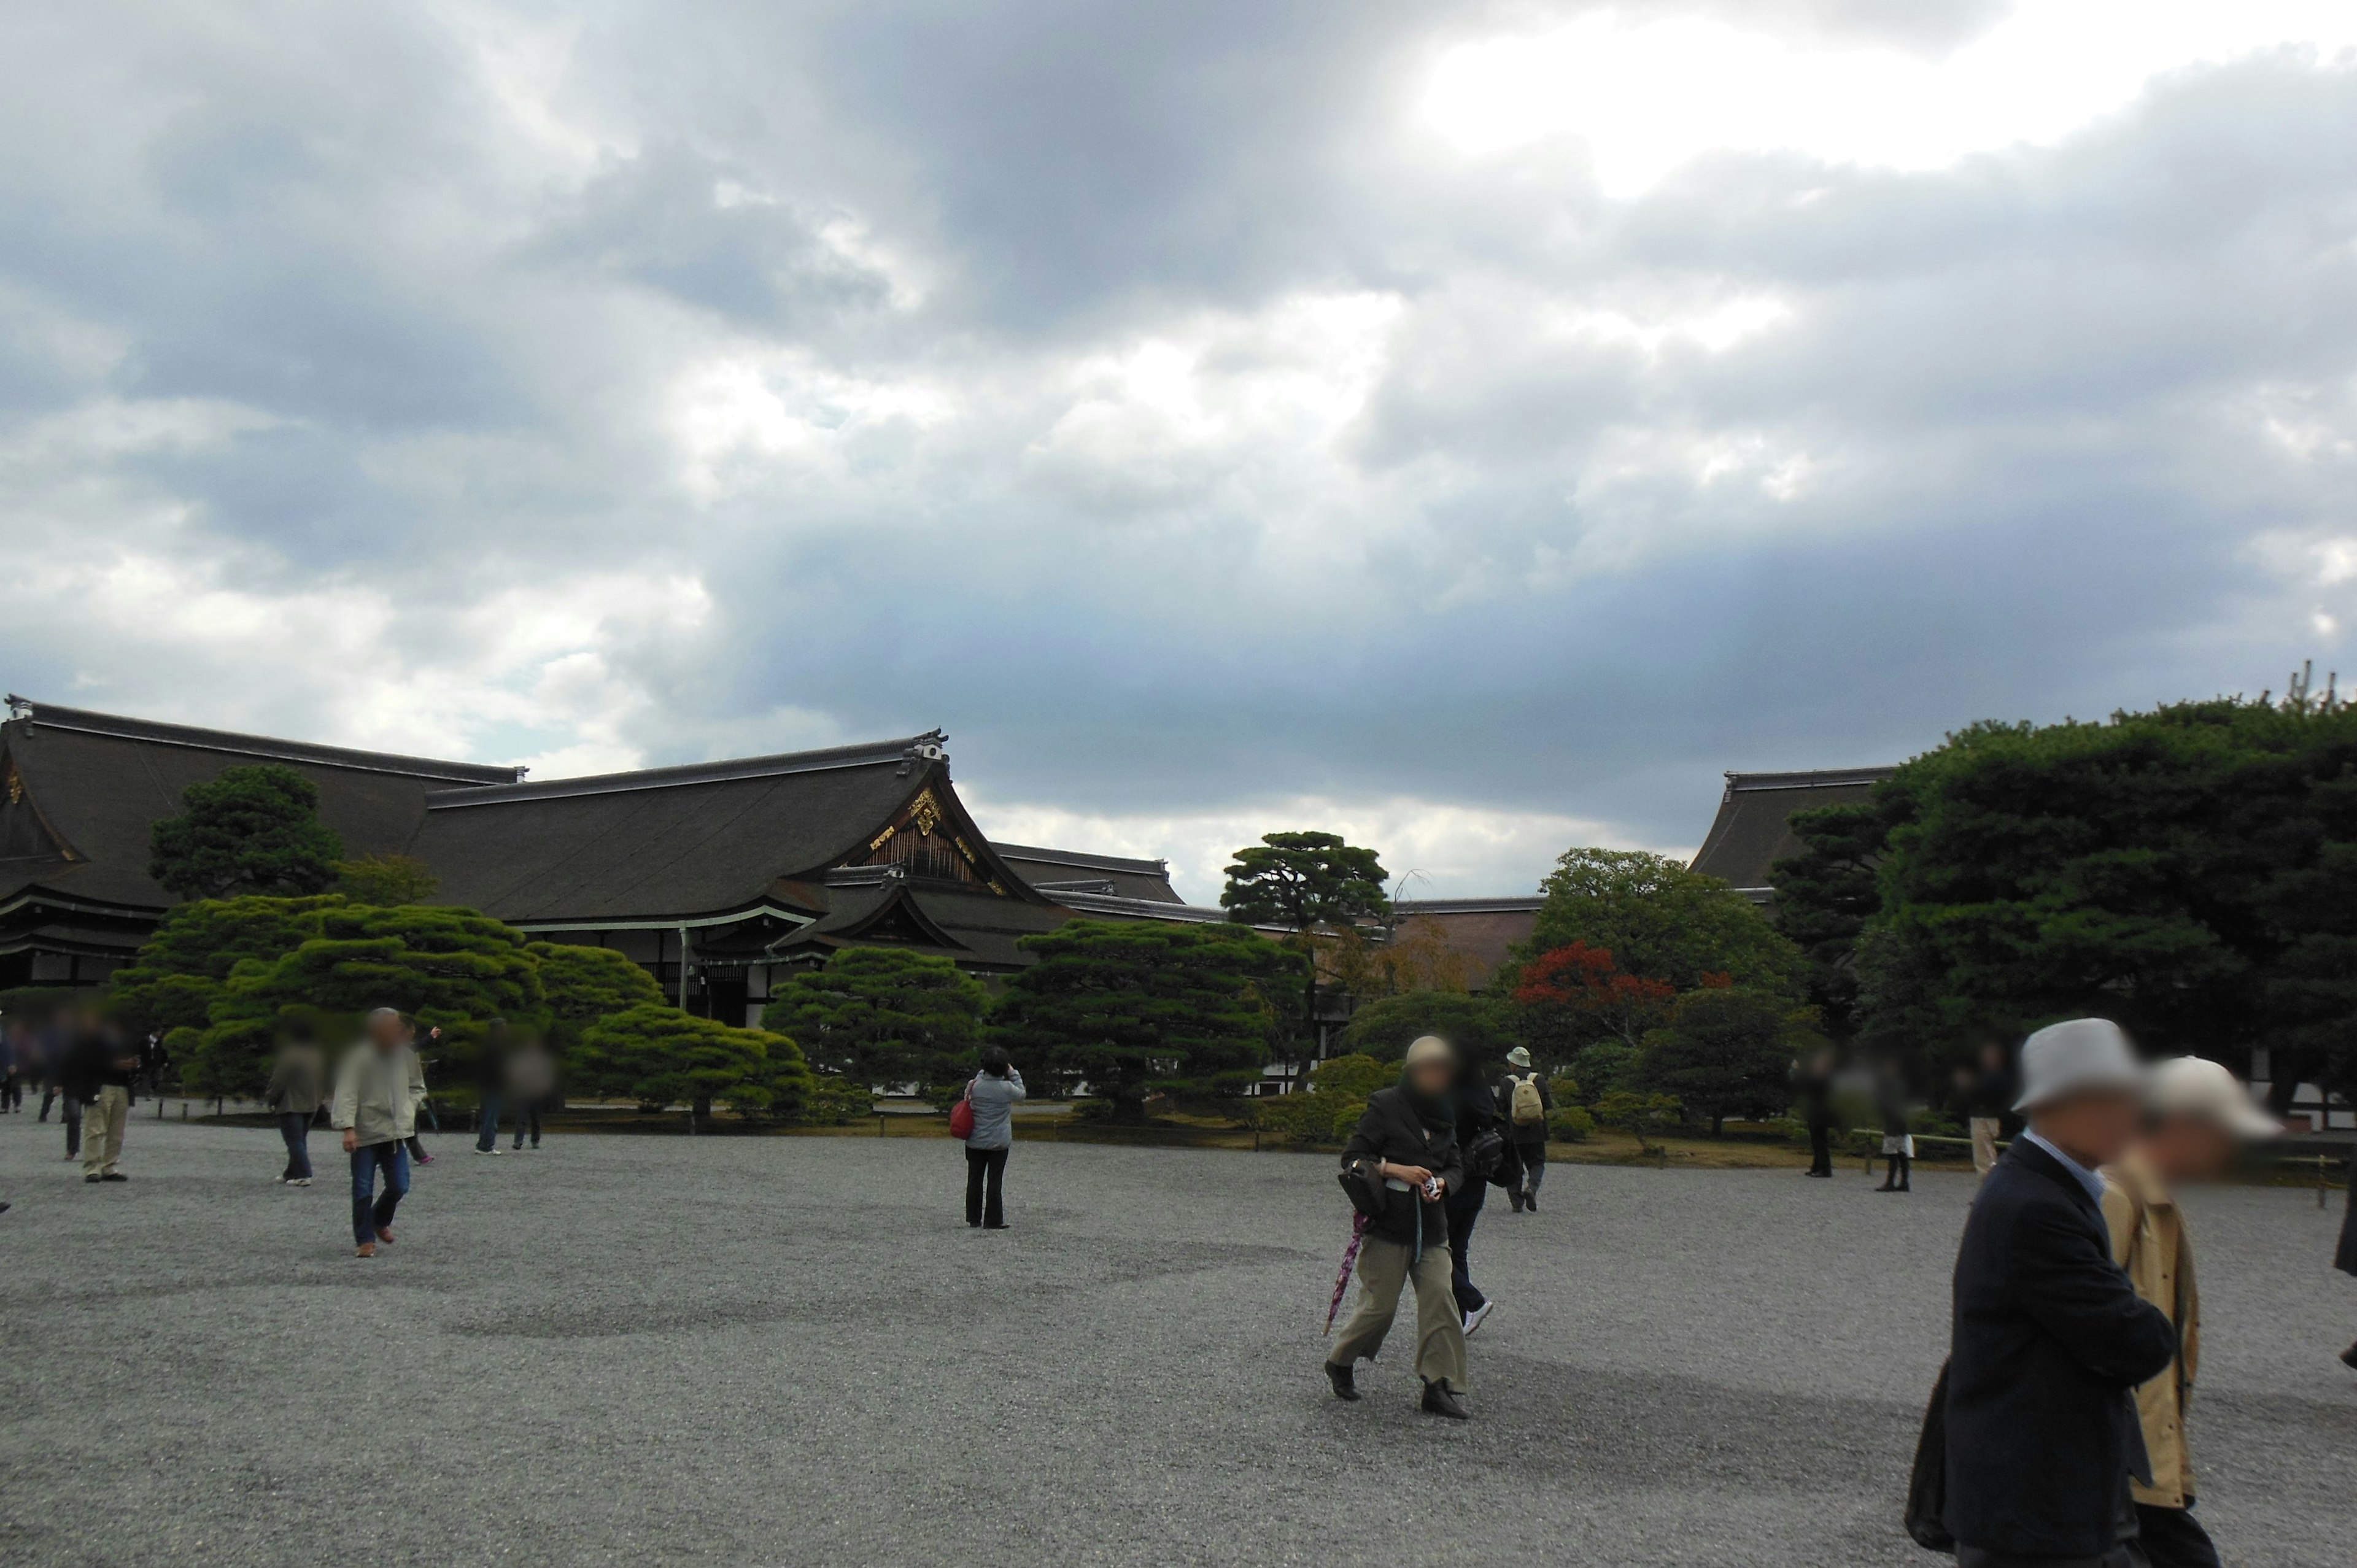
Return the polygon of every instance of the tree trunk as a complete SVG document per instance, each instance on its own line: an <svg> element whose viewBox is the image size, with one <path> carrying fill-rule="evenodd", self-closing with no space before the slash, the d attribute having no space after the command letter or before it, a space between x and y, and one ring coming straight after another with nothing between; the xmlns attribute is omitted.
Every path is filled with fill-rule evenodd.
<svg viewBox="0 0 2357 1568"><path fill-rule="evenodd" d="M1712 1117L1711 1136L1716 1139L1723 1135L1724 1112L1714 1112Z"/></svg>
<svg viewBox="0 0 2357 1568"><path fill-rule="evenodd" d="M712 1113L712 1099L708 1095L697 1098L692 1101L689 1116L690 1133L695 1133L699 1121L709 1121Z"/></svg>

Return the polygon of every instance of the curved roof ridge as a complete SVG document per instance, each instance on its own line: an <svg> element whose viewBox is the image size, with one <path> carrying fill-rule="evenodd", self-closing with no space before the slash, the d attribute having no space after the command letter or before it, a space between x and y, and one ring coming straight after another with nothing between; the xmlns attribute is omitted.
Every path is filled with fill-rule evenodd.
<svg viewBox="0 0 2357 1568"><path fill-rule="evenodd" d="M478 764L323 745L101 713L36 701L10 693L5 700L19 720L34 726L122 739L331 767L482 786L510 785L522 776L520 767Z"/></svg>
<svg viewBox="0 0 2357 1568"><path fill-rule="evenodd" d="M946 761L942 731L935 730L919 736L814 750L615 772L435 791L427 799L427 811L437 811L473 806L630 792L905 762Z"/></svg>

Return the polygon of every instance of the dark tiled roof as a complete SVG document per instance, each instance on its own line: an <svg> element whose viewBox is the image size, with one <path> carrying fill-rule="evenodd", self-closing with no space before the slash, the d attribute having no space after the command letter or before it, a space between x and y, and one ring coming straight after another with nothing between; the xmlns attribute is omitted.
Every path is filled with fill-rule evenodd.
<svg viewBox="0 0 2357 1568"><path fill-rule="evenodd" d="M1544 905L1544 895L1395 900L1394 909L1404 917L1451 915L1534 913Z"/></svg>
<svg viewBox="0 0 2357 1568"><path fill-rule="evenodd" d="M871 746L435 795L414 849L444 878L436 897L511 921L657 920L713 915L754 906L782 878L813 878L856 850L920 789L931 786L955 815L944 762L909 755L916 740Z"/></svg>
<svg viewBox="0 0 2357 1568"><path fill-rule="evenodd" d="M1034 961L1017 945L1022 937L1054 929L1070 918L1063 910L920 878L893 877L877 886L834 890L824 917L781 938L770 950L781 960L820 957L838 947L885 942L943 953L963 966L1012 971Z"/></svg>
<svg viewBox="0 0 2357 1568"><path fill-rule="evenodd" d="M1031 885L1110 883L1112 893L1125 897L1174 904L1184 902L1170 884L1168 862L994 843L992 848Z"/></svg>
<svg viewBox="0 0 2357 1568"><path fill-rule="evenodd" d="M514 779L515 769L316 746L91 713L10 698L22 715L7 723L0 746L22 783L19 800L0 796L0 846L25 851L39 843L59 846L56 852L0 857L0 898L36 887L83 903L159 910L176 901L146 875L153 823L181 813L184 789L232 768L270 760L293 768L319 787L321 819L354 854L404 850L423 821L429 790L471 782Z"/></svg>
<svg viewBox="0 0 2357 1568"><path fill-rule="evenodd" d="M1797 811L1838 804L1861 803L1871 799L1873 787L1897 771L1895 766L1797 772L1729 773L1718 812L1693 864L1693 869L1727 881L1754 898L1764 900L1771 895L1768 874L1775 863L1800 852L1802 845L1790 828L1790 817Z"/></svg>
<svg viewBox="0 0 2357 1568"><path fill-rule="evenodd" d="M1189 923L1224 923L1229 916L1222 908L1188 905L1175 898L1149 898L1082 891L1067 890L1052 894L1058 903L1082 915L1102 918L1146 919Z"/></svg>

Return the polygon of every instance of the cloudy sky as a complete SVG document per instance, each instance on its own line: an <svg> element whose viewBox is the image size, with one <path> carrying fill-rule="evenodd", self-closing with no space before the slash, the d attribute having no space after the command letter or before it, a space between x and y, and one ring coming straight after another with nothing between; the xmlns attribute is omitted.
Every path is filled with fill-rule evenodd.
<svg viewBox="0 0 2357 1568"><path fill-rule="evenodd" d="M1897 760L1975 717L2051 718L2274 684L2302 657L2337 668L2357 600L2357 5L2287 0L1730 0L1608 5L1353 0L892 0L348 5L94 1L0 16L0 673L10 689L56 703L577 772L947 728L963 791L996 836L1173 857L1189 893L1211 897L1223 850L1272 827L1341 828L1438 893L1523 892L1571 842L1691 849L1727 770Z"/></svg>

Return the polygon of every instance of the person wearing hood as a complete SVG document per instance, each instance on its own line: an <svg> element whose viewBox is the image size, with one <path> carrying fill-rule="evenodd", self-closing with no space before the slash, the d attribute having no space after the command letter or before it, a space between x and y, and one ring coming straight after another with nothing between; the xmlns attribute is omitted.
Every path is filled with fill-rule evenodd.
<svg viewBox="0 0 2357 1568"><path fill-rule="evenodd" d="M1372 1094L1341 1158L1345 1179L1356 1185L1366 1228L1356 1262L1360 1289L1356 1305L1326 1358L1325 1368L1335 1396L1353 1402L1361 1397L1353 1381L1356 1361L1374 1359L1394 1323L1403 1288L1413 1283L1418 1327L1415 1367L1423 1385L1422 1410L1451 1419L1469 1419L1464 1326L1451 1287L1452 1262L1448 1198L1469 1181L1458 1148L1455 1093L1460 1068L1455 1051L1437 1036L1426 1036L1411 1043L1400 1084Z"/></svg>
<svg viewBox="0 0 2357 1568"><path fill-rule="evenodd" d="M1528 1049L1518 1045L1508 1052L1506 1059L1511 1070L1498 1086L1498 1101L1507 1113L1512 1138L1519 1162L1519 1181L1509 1190L1514 1212L1536 1211L1538 1192L1545 1166L1549 1114L1555 1107L1544 1077L1534 1069Z"/></svg>

